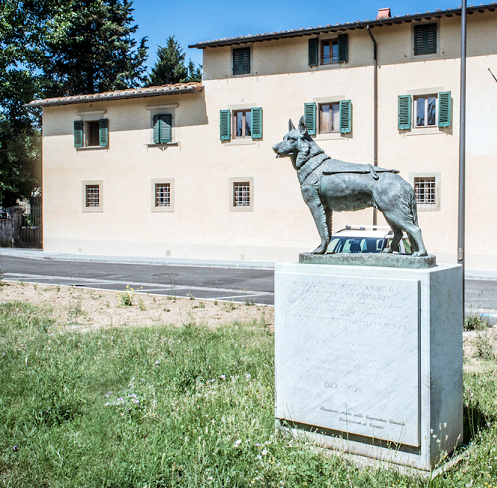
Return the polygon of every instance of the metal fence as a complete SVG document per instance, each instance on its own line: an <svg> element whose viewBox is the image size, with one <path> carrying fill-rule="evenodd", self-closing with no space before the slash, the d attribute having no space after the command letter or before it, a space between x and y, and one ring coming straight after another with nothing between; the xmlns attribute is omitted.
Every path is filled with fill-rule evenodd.
<svg viewBox="0 0 497 488"><path fill-rule="evenodd" d="M6 209L6 218L0 218L0 246L5 247L28 248L42 248L42 212L41 205L37 204L29 204L22 207L11 207Z"/></svg>

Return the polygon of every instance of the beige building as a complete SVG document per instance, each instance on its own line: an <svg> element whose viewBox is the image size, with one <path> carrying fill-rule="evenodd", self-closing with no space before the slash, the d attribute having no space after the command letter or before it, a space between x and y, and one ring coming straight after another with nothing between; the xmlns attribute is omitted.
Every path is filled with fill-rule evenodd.
<svg viewBox="0 0 497 488"><path fill-rule="evenodd" d="M398 169L404 178L411 181L417 192L419 221L428 251L437 255L439 262L456 262L457 239L460 48L460 9L396 17L383 10L377 20L206 42L190 46L203 49L203 83L187 84L36 101L30 105L43 107L43 170L44 250L74 253L128 255L234 260L296 260L298 253L317 247L320 239L309 211L302 199L296 175L288 159L276 159L271 147L286 134L290 117L296 124L304 112L315 141L333 158L360 163L374 163L376 153L378 166ZM466 267L476 269L497 269L497 253L486 236L496 234L497 206L493 168L497 164L497 4L468 8L467 112ZM333 214L334 230L349 224L372 224L373 212L369 210Z"/></svg>

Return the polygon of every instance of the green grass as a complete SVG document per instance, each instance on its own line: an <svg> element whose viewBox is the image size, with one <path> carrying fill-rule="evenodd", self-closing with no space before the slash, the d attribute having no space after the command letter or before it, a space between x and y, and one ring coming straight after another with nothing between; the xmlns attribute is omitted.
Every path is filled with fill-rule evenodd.
<svg viewBox="0 0 497 488"><path fill-rule="evenodd" d="M193 487L355 487L463 487L470 482L472 487L497 486L496 365L495 360L482 360L481 372L467 375L465 379L465 442L473 442L467 458L445 475L432 481L371 468L361 470L348 462L302 441L295 441L274 433L274 391L273 336L262 323L237 323L214 330L193 323L180 327L164 326L152 328L113 328L87 333L61 332L49 311L17 303L0 305L0 487L28 487Z"/></svg>

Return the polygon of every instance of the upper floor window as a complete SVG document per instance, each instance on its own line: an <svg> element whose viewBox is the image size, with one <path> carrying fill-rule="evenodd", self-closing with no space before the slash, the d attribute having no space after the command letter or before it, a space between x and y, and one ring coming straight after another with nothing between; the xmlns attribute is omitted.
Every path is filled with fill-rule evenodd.
<svg viewBox="0 0 497 488"><path fill-rule="evenodd" d="M237 75L248 74L250 73L250 47L246 47L242 48L237 48L233 49L232 53L233 61L233 75Z"/></svg>
<svg viewBox="0 0 497 488"><path fill-rule="evenodd" d="M234 133L234 138L250 138L252 134L252 123L251 110L245 110L241 111L233 111Z"/></svg>
<svg viewBox="0 0 497 488"><path fill-rule="evenodd" d="M154 144L166 144L172 141L172 114L156 114L153 118L153 140Z"/></svg>
<svg viewBox="0 0 497 488"><path fill-rule="evenodd" d="M436 125L436 113L437 105L436 103L437 99L437 95L431 95L427 96L414 97L415 114L415 127L427 127Z"/></svg>
<svg viewBox="0 0 497 488"><path fill-rule="evenodd" d="M108 119L101 119L97 120L86 121L80 120L74 121L74 129L73 133L74 139L74 147L78 148L87 147L106 147L109 145L108 128Z"/></svg>
<svg viewBox="0 0 497 488"><path fill-rule="evenodd" d="M342 100L338 102L322 103L318 104L314 103L306 103L304 106L304 112L308 133L311 135L333 133L337 133L346 134L351 133L352 126L351 122L352 112L351 100Z"/></svg>
<svg viewBox="0 0 497 488"><path fill-rule="evenodd" d="M441 92L436 94L414 96L410 95L400 95L398 101L398 130L411 130L412 128L435 127L443 128L451 126L451 92ZM411 116L414 112L414 117Z"/></svg>
<svg viewBox="0 0 497 488"><path fill-rule="evenodd" d="M310 67L340 63L348 63L348 34L339 34L336 38L326 39L313 38L308 40L308 63Z"/></svg>
<svg viewBox="0 0 497 488"><path fill-rule="evenodd" d="M414 55L420 55L433 54L437 52L437 23L431 23L429 24L414 25Z"/></svg>
<svg viewBox="0 0 497 488"><path fill-rule="evenodd" d="M262 139L262 108L258 107L242 110L220 110L220 139L223 141L229 141L232 139Z"/></svg>

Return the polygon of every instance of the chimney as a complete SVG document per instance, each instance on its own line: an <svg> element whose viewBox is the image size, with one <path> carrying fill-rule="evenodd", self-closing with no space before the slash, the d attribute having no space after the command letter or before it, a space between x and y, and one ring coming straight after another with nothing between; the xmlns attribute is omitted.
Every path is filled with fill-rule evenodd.
<svg viewBox="0 0 497 488"><path fill-rule="evenodd" d="M376 20L384 19L387 18L391 18L391 12L390 8L381 8L378 10L378 14Z"/></svg>

